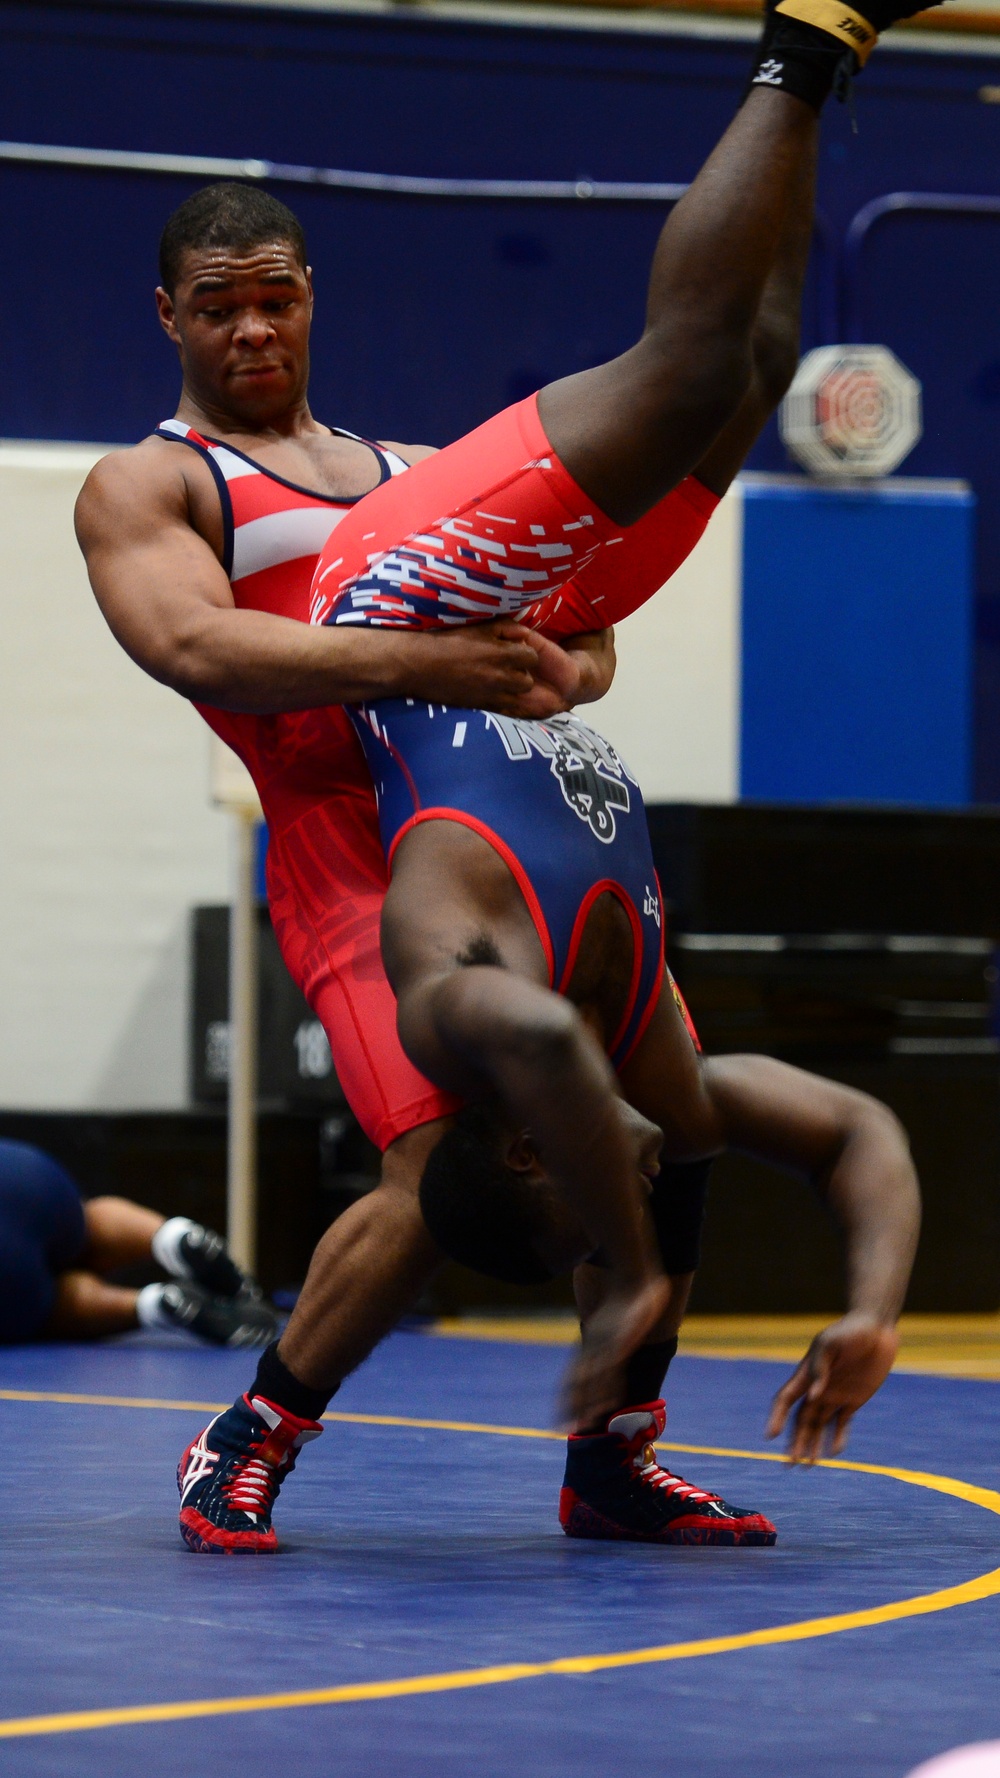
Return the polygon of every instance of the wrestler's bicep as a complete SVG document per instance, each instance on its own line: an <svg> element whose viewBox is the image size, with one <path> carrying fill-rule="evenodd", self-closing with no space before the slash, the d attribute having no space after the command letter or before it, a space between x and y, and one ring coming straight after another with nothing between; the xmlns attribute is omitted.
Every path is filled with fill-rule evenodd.
<svg viewBox="0 0 1000 1778"><path fill-rule="evenodd" d="M158 679L173 682L194 630L207 611L233 608L232 592L225 571L208 544L190 525L183 479L171 474L140 474L133 465L112 457L99 463L86 482L76 505L76 528L95 596L112 633L136 662Z"/></svg>

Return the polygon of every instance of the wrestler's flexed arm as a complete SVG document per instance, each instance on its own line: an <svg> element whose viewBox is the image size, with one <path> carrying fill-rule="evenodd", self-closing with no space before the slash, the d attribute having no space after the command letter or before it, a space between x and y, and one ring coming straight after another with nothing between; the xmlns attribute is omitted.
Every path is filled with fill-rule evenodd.
<svg viewBox="0 0 1000 1778"><path fill-rule="evenodd" d="M595 642L569 653L505 620L436 638L416 633L317 628L269 612L236 608L228 578L213 549L192 523L190 488L173 455L155 440L108 456L91 472L77 504L77 532L97 599L113 633L132 658L151 675L189 698L224 709L270 713L385 696L408 695L436 702L480 706L508 714L545 717L584 697L602 695L614 666L610 643Z"/></svg>

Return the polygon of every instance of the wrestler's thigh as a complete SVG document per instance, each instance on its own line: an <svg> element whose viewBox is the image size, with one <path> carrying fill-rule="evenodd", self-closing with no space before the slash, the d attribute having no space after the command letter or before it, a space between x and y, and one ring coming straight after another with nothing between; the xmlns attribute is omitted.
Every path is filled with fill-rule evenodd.
<svg viewBox="0 0 1000 1778"><path fill-rule="evenodd" d="M621 525L633 525L699 464L742 395L741 372L735 359L731 371L731 393L705 374L706 367L679 353L664 352L662 342L648 335L615 359L551 383L538 393L539 414L553 448L568 473Z"/></svg>
<svg viewBox="0 0 1000 1778"><path fill-rule="evenodd" d="M398 1028L406 1051L433 1079L466 1096L482 1089L482 1076L451 1046L444 1044L439 1032L437 1012L443 980L474 964L499 969L548 989L549 975L545 952L521 888L510 867L484 832L474 831L463 820L445 815L417 822L404 835L393 856L392 880L384 901L381 929L381 953L398 1002Z"/></svg>
<svg viewBox="0 0 1000 1778"><path fill-rule="evenodd" d="M367 1136L383 1151L409 1130L455 1111L458 1103L439 1091L407 1060L397 1036L395 998L385 974L380 949L379 926L385 890L385 868L373 809L352 814L349 802L276 839L269 852L268 885L272 923L287 968L323 1026L330 1045L334 1069L349 1106Z"/></svg>
<svg viewBox="0 0 1000 1778"><path fill-rule="evenodd" d="M316 983L310 999L327 1036L337 1077L351 1110L366 1134L381 1151L417 1127L454 1114L462 1101L434 1086L407 1058L397 1034L396 1000L380 967L367 973L343 968L331 971Z"/></svg>
<svg viewBox="0 0 1000 1778"><path fill-rule="evenodd" d="M620 1072L621 1089L627 1101L664 1131L664 1159L682 1160L718 1151L721 1141L717 1117L704 1082L702 1064L676 1002L669 978L665 972L657 1004L638 1046Z"/></svg>
<svg viewBox="0 0 1000 1778"><path fill-rule="evenodd" d="M517 613L558 591L587 566L605 543L620 540L620 531L578 487L551 450L533 398L503 411L479 428L372 491L336 526L319 558L312 582L310 621L420 628L465 624Z"/></svg>

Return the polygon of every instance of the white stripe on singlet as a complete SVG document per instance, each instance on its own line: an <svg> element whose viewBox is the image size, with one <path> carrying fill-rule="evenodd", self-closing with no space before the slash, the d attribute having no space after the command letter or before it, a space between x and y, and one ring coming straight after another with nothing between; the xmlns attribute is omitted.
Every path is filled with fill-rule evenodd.
<svg viewBox="0 0 1000 1778"><path fill-rule="evenodd" d="M269 568L310 554L319 555L332 531L350 508L323 507L291 509L244 522L234 528L232 580L236 581Z"/></svg>

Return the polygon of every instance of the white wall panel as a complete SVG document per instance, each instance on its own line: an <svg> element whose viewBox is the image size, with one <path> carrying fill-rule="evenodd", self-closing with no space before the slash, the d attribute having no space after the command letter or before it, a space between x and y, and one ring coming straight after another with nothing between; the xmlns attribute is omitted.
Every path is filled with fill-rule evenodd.
<svg viewBox="0 0 1000 1778"><path fill-rule="evenodd" d="M609 694L582 713L617 747L648 800L732 801L739 795L740 598L742 546L742 499L737 485L720 504L697 548L665 588L615 630L619 669Z"/></svg>
<svg viewBox="0 0 1000 1778"><path fill-rule="evenodd" d="M183 700L149 680L117 647L97 611L72 531L73 500L100 447L0 444L0 1106L7 1108L148 1108L181 1106L186 1100L187 910L196 901L225 899L228 885L227 819L208 805L207 730Z"/></svg>

